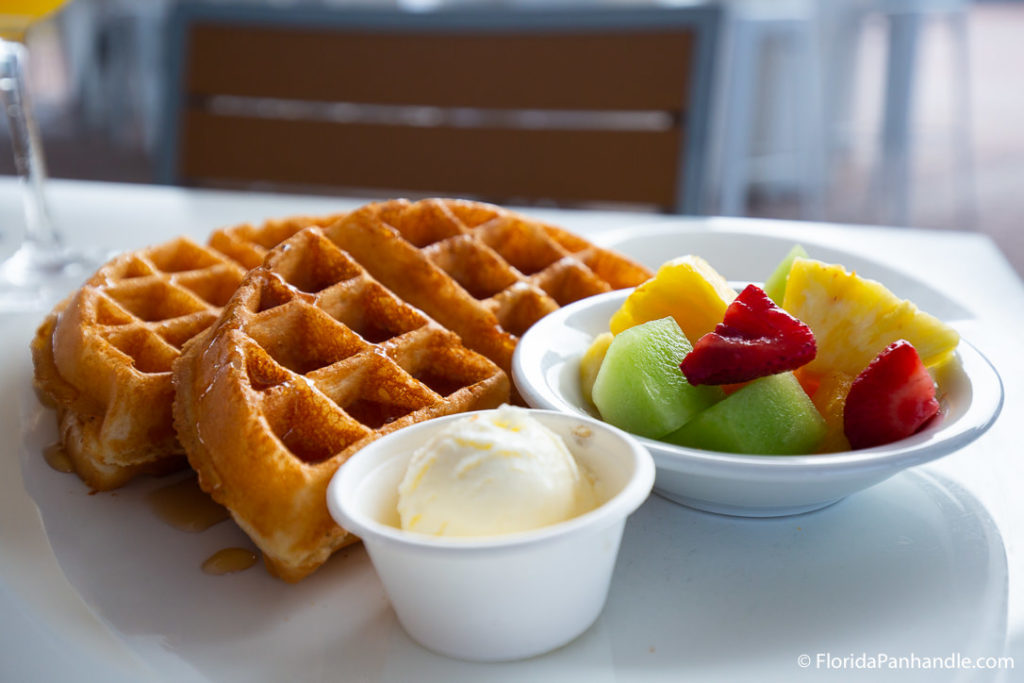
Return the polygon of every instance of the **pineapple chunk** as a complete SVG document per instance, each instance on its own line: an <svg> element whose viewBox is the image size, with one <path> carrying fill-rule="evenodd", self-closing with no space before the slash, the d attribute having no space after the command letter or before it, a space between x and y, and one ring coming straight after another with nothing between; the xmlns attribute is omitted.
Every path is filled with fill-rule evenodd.
<svg viewBox="0 0 1024 683"><path fill-rule="evenodd" d="M847 451L852 449L845 435L844 415L845 401L853 381L854 377L845 373L836 371L829 373L822 377L817 389L814 393L812 399L815 406L824 419L826 427L825 435L819 444L818 451L823 453Z"/></svg>
<svg viewBox="0 0 1024 683"><path fill-rule="evenodd" d="M875 356L893 341L904 338L913 345L926 366L933 366L947 359L959 343L959 333L935 317L920 310L912 303L897 297L881 284L846 271L842 266L827 264L812 259L796 258L791 267L782 307L807 324L815 334L818 350L816 358L806 366L806 371L820 375L835 371L857 376Z"/></svg>
<svg viewBox="0 0 1024 683"><path fill-rule="evenodd" d="M581 390L585 399L592 402L592 389L597 376L613 337L610 332L605 332L596 337L581 359L580 366L580 376Z"/></svg>
<svg viewBox="0 0 1024 683"><path fill-rule="evenodd" d="M725 279L703 259L694 255L687 255L667 262L660 267L654 278L640 285L626 300L621 307L611 318L610 327L613 334L642 323L670 316L674 318L687 338L695 341L705 334L714 330L715 326L722 321L726 308L737 295Z"/></svg>

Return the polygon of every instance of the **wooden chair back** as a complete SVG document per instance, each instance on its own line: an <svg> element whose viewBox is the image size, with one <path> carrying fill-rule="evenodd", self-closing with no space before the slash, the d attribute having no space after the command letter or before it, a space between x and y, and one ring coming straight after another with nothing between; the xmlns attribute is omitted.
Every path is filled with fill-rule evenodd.
<svg viewBox="0 0 1024 683"><path fill-rule="evenodd" d="M451 10L423 13L185 2L178 5L171 21L172 65L166 109L169 113L161 164L162 181L193 186L269 186L283 188L343 188L351 191L468 196L502 202L578 204L608 202L644 205L681 213L698 213L718 11L710 7L640 10Z"/></svg>

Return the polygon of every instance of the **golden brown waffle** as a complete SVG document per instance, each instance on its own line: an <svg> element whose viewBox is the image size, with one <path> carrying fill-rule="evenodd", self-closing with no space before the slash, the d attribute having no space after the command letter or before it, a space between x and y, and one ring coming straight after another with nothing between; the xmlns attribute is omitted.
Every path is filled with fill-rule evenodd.
<svg viewBox="0 0 1024 683"><path fill-rule="evenodd" d="M116 258L44 321L32 345L40 398L57 408L64 444L82 478L96 490L118 487L139 472L162 472L181 464L182 440L208 491L231 508L237 520L265 550L268 567L288 580L297 580L316 567L333 549L352 539L327 518L321 489L328 473L365 441L406 424L449 412L497 405L508 393L508 379L485 356L507 371L518 335L549 311L590 294L636 285L652 275L645 268L559 229L490 205L455 200L395 201L367 205L353 216L301 217L217 230L205 248L183 238ZM282 248L234 294L246 270L262 263L270 250L308 225L324 226L329 240L314 232L293 238L303 249ZM171 364L179 381L178 436L171 420ZM272 446L279 450L267 460L253 454ZM212 442L226 447L214 454L207 450Z"/></svg>
<svg viewBox="0 0 1024 683"><path fill-rule="evenodd" d="M457 336L393 294L314 227L301 232L270 253L264 265L249 272L217 323L189 344L175 364L175 425L203 489L227 508L262 551L270 572L288 581L298 581L323 563L334 550L356 539L332 522L326 507L326 485L338 467L364 444L401 427L445 414L494 407L507 400L510 386L506 374L484 357L464 347Z"/></svg>
<svg viewBox="0 0 1024 683"><path fill-rule="evenodd" d="M302 217L236 226L213 233L210 249L185 238L118 256L98 270L79 291L57 306L40 326L32 343L36 390L43 402L57 409L61 440L80 477L95 490L117 488L140 472L165 472L186 464L174 431L171 413L173 390L170 374L171 364L189 339L213 323L252 263L261 261L268 248L309 225L333 222L337 215L318 218Z"/></svg>
<svg viewBox="0 0 1024 683"><path fill-rule="evenodd" d="M240 264L247 270L262 264L269 251L304 228L312 226L323 227L334 223L346 214L337 213L319 216L307 215L294 216L280 219L270 219L258 224L246 223L220 229L212 233L209 239L209 246Z"/></svg>
<svg viewBox="0 0 1024 683"><path fill-rule="evenodd" d="M469 348L481 352L508 373L518 336L547 313L582 298L615 289L635 286L653 276L647 268L565 231L488 204L459 200L433 199L414 202L395 200L367 205L326 228L327 236L361 263L373 277L459 335Z"/></svg>

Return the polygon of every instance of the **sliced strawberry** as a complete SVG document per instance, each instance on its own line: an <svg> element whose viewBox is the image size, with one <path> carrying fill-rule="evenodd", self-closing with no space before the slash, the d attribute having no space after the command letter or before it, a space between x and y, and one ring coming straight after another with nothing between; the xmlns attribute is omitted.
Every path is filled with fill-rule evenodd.
<svg viewBox="0 0 1024 683"><path fill-rule="evenodd" d="M714 331L701 336L680 366L690 384L728 384L742 382L794 369L811 361L817 352L813 333L806 325L779 307L756 285L748 285L726 309L723 322L717 325Z"/></svg>
<svg viewBox="0 0 1024 683"><path fill-rule="evenodd" d="M897 340L882 351L853 381L845 403L844 414L844 432L852 447L857 449L890 443L914 434L922 425L938 413L939 405L935 397L935 384L912 344L905 340Z"/></svg>

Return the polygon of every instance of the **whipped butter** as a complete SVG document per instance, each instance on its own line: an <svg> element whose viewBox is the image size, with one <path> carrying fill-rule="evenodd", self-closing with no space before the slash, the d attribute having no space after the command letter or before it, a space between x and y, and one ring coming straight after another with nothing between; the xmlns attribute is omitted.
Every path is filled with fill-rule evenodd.
<svg viewBox="0 0 1024 683"><path fill-rule="evenodd" d="M445 536L488 536L530 530L567 520L593 509L597 503L593 483L587 473L577 462L560 437L531 416L527 410L505 405L495 411L470 414L451 423L414 452L399 487L398 511L402 529L427 534Z"/></svg>

